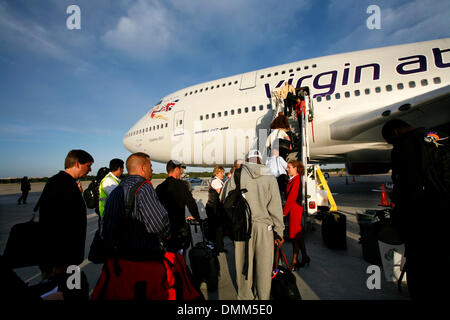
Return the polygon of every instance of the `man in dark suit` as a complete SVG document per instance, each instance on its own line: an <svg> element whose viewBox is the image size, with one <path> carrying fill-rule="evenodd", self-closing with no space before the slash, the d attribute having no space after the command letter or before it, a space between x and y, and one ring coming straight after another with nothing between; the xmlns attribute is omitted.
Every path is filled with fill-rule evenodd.
<svg viewBox="0 0 450 320"><path fill-rule="evenodd" d="M84 262L87 219L87 210L82 195L82 187L79 179L91 171L91 166L94 160L90 154L83 150L71 150L65 158L65 170L51 177L45 186L39 201L39 220L42 244L41 261L40 267L44 278L53 279L63 278L67 276L67 268L72 265L76 266ZM81 290L68 290L67 292L75 295L79 294L88 299L88 283L82 279Z"/></svg>

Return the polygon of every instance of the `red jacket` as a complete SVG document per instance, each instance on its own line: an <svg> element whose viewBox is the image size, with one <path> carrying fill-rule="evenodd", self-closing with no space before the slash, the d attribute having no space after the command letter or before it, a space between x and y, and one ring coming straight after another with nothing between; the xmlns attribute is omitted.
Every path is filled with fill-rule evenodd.
<svg viewBox="0 0 450 320"><path fill-rule="evenodd" d="M299 196L302 192L301 185L301 178L298 174L289 181L286 189L287 195L287 200L284 207L283 211L283 215L285 216L289 215L289 238L294 239L298 238L302 229L301 222L302 220L303 208L300 201L298 204Z"/></svg>

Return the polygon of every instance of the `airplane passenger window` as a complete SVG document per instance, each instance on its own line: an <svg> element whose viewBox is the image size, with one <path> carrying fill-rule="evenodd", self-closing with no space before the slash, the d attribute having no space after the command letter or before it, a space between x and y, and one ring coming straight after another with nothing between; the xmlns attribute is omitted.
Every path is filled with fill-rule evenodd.
<svg viewBox="0 0 450 320"><path fill-rule="evenodd" d="M309 66L305 66L304 68L305 70L309 69Z"/></svg>
<svg viewBox="0 0 450 320"><path fill-rule="evenodd" d="M437 77L433 79L433 82L436 84L440 84L441 82L441 81L440 77Z"/></svg>
<svg viewBox="0 0 450 320"><path fill-rule="evenodd" d="M327 101L331 100L331 96L330 95L326 95L326 99Z"/></svg>
<svg viewBox="0 0 450 320"><path fill-rule="evenodd" d="M235 112L233 111L235 110L231 110L231 115L234 115Z"/></svg>
<svg viewBox="0 0 450 320"><path fill-rule="evenodd" d="M392 91L392 85L387 85L386 87L386 91L389 91L387 92Z"/></svg>
<svg viewBox="0 0 450 320"><path fill-rule="evenodd" d="M300 71L301 69L299 66L296 70L296 71Z"/></svg>
<svg viewBox="0 0 450 320"><path fill-rule="evenodd" d="M192 95L192 92L188 93L191 95Z"/></svg>
<svg viewBox="0 0 450 320"><path fill-rule="evenodd" d="M195 92L195 95L198 91L199 90L195 90L194 94Z"/></svg>
<svg viewBox="0 0 450 320"><path fill-rule="evenodd" d="M360 91L359 90L355 90L355 92L354 90L355 96L359 96L360 95Z"/></svg>
<svg viewBox="0 0 450 320"><path fill-rule="evenodd" d="M347 90L344 94L346 98L349 98L350 96L350 92L348 91Z"/></svg>
<svg viewBox="0 0 450 320"><path fill-rule="evenodd" d="M277 76L278 74L278 72L276 72L275 71L274 76Z"/></svg>
<svg viewBox="0 0 450 320"><path fill-rule="evenodd" d="M157 129L159 129L159 125L157 125Z"/></svg>
<svg viewBox="0 0 450 320"><path fill-rule="evenodd" d="M203 89L200 89L200 92L203 92Z"/></svg>
<svg viewBox="0 0 450 320"><path fill-rule="evenodd" d="M289 73L293 72L293 69L291 69L290 68Z"/></svg>
<svg viewBox="0 0 450 320"><path fill-rule="evenodd" d="M209 116L208 113L205 117L206 120L209 119Z"/></svg>
<svg viewBox="0 0 450 320"><path fill-rule="evenodd" d="M366 88L365 90L365 94L368 95L370 94L370 89Z"/></svg>
<svg viewBox="0 0 450 320"><path fill-rule="evenodd" d="M187 94L189 93L185 93L185 96L189 95Z"/></svg>
<svg viewBox="0 0 450 320"><path fill-rule="evenodd" d="M318 65L314 64L313 63L312 68L316 68L317 66Z"/></svg>
<svg viewBox="0 0 450 320"><path fill-rule="evenodd" d="M336 93L335 95L335 99L340 99L340 93Z"/></svg>
<svg viewBox="0 0 450 320"><path fill-rule="evenodd" d="M206 86L205 91L208 91L209 87L207 87Z"/></svg>
<svg viewBox="0 0 450 320"><path fill-rule="evenodd" d="M231 86L232 82L229 82L228 85Z"/></svg>
<svg viewBox="0 0 450 320"><path fill-rule="evenodd" d="M415 81L410 81L409 83L409 87L412 88L414 88L416 86Z"/></svg>
<svg viewBox="0 0 450 320"><path fill-rule="evenodd" d="M380 93L381 92L381 88L380 87L376 87L375 90L376 93Z"/></svg>
<svg viewBox="0 0 450 320"><path fill-rule="evenodd" d="M228 111L224 111L224 116L228 116Z"/></svg>
<svg viewBox="0 0 450 320"><path fill-rule="evenodd" d="M212 119L216 118L215 117L215 113L212 113L211 116Z"/></svg>
<svg viewBox="0 0 450 320"><path fill-rule="evenodd" d="M322 98L323 97L319 96L317 98L317 102L321 102Z"/></svg>
<svg viewBox="0 0 450 320"><path fill-rule="evenodd" d="M285 74L286 72L287 71L282 71L282 74Z"/></svg>
<svg viewBox="0 0 450 320"><path fill-rule="evenodd" d="M261 106L260 104L259 109L261 112L264 108L264 106L262 105Z"/></svg>
<svg viewBox="0 0 450 320"><path fill-rule="evenodd" d="M271 76L270 72L267 76L267 77L271 77Z"/></svg>
<svg viewBox="0 0 450 320"><path fill-rule="evenodd" d="M222 87L225 87L226 84L224 83L223 82Z"/></svg>
<svg viewBox="0 0 450 320"><path fill-rule="evenodd" d="M221 117L221 112L218 112L217 116L218 114L218 117Z"/></svg>
<svg viewBox="0 0 450 320"><path fill-rule="evenodd" d="M238 114L241 114L242 111L241 108L238 108Z"/></svg>
<svg viewBox="0 0 450 320"><path fill-rule="evenodd" d="M217 85L216 88L219 88L220 86L221 85Z"/></svg>
<svg viewBox="0 0 450 320"><path fill-rule="evenodd" d="M200 121L204 120L203 119L203 115L200 115Z"/></svg>
<svg viewBox="0 0 450 320"><path fill-rule="evenodd" d="M403 83L398 83L397 86L398 89L401 90L405 87L404 86Z"/></svg>
<svg viewBox="0 0 450 320"><path fill-rule="evenodd" d="M271 109L271 104L267 104L267 109Z"/></svg>
<svg viewBox="0 0 450 320"><path fill-rule="evenodd" d="M248 113L249 110L248 107L245 107L244 111L245 109L245 113Z"/></svg>
<svg viewBox="0 0 450 320"><path fill-rule="evenodd" d="M211 86L211 90L214 89L214 86Z"/></svg>
<svg viewBox="0 0 450 320"><path fill-rule="evenodd" d="M427 79L422 79L421 81L421 85L424 86L428 85L428 83Z"/></svg>
<svg viewBox="0 0 450 320"><path fill-rule="evenodd" d="M261 75L260 78L263 79L264 77L264 75Z"/></svg>
<svg viewBox="0 0 450 320"><path fill-rule="evenodd" d="M256 106L252 106L252 112L255 112L256 110Z"/></svg>
<svg viewBox="0 0 450 320"><path fill-rule="evenodd" d="M146 132L148 132L148 126L146 129Z"/></svg>
<svg viewBox="0 0 450 320"><path fill-rule="evenodd" d="M238 84L238 81L235 81L234 84Z"/></svg>
<svg viewBox="0 0 450 320"><path fill-rule="evenodd" d="M165 125L166 129L168 127L168 123L166 123Z"/></svg>

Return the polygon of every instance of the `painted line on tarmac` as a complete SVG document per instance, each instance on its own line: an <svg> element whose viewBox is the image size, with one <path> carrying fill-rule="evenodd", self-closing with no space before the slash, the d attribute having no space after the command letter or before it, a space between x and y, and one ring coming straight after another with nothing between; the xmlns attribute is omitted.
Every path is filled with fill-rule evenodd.
<svg viewBox="0 0 450 320"><path fill-rule="evenodd" d="M93 213L87 216L88 221L90 219L99 216L95 213Z"/></svg>

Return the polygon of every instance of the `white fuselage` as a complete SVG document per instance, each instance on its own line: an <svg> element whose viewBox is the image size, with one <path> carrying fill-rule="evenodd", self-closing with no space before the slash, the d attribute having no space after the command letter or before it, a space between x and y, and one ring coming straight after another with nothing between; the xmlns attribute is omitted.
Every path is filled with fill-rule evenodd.
<svg viewBox="0 0 450 320"><path fill-rule="evenodd" d="M265 139L274 112L273 91L278 91L287 80L296 88L309 87L314 113L314 120L308 132L311 159L323 162L388 162L390 146L385 143L381 136L381 125L389 119L399 116L415 126L433 127L449 123L450 119L448 100L450 81L450 38L438 40L352 52L305 60L258 70L191 86L175 92L165 97L139 120L124 136L124 145L131 152L146 152L154 161L165 162L171 159L182 160L186 165L199 166L231 165L235 159L244 158L250 148L257 147L264 153ZM411 105L404 111L399 111L399 106Z"/></svg>

